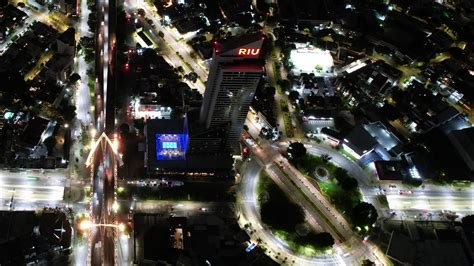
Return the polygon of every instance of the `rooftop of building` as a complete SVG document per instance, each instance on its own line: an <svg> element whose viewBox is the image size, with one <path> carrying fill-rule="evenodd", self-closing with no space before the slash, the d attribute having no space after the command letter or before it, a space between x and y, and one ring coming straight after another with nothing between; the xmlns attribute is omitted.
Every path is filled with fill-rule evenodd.
<svg viewBox="0 0 474 266"><path fill-rule="evenodd" d="M401 144L400 140L393 134L379 121L377 122L376 122L364 125L364 129L384 148L388 151L389 151L397 146Z"/></svg>
<svg viewBox="0 0 474 266"><path fill-rule="evenodd" d="M377 143L376 139L372 136L370 134L364 127L364 125L358 125L346 136L345 136L344 140L353 150L359 154L363 154L368 151L374 149L377 144Z"/></svg>
<svg viewBox="0 0 474 266"><path fill-rule="evenodd" d="M156 134L182 134L186 132L187 130L187 123L185 119L148 119L146 122L146 134L152 136Z"/></svg>
<svg viewBox="0 0 474 266"><path fill-rule="evenodd" d="M75 28L71 27L59 35L58 40L62 41L64 43L68 44L72 46L75 45L75 36L76 32Z"/></svg>
<svg viewBox="0 0 474 266"><path fill-rule="evenodd" d="M449 242L438 240L428 240L414 241L403 235L398 233L394 233L391 238L391 241L386 254L391 258L400 263L416 264L423 265L448 265L457 266L468 265L468 259L460 242Z"/></svg>
<svg viewBox="0 0 474 266"><path fill-rule="evenodd" d="M50 121L46 119L38 116L34 116L36 117L31 118L21 135L21 140L31 146L34 146L38 144L41 139L41 137L49 122Z"/></svg>
<svg viewBox="0 0 474 266"><path fill-rule="evenodd" d="M262 33L254 33L252 34L247 34L236 36L234 36L229 39L228 39L221 43L219 42L215 42L215 45L216 51L218 50L220 54L226 54L236 49L252 44L252 48L256 48L260 49L262 48L262 44L265 37ZM234 55L235 56L237 55L237 51Z"/></svg>
<svg viewBox="0 0 474 266"><path fill-rule="evenodd" d="M406 165L402 162L404 161L375 161L374 163L376 170L377 176L379 180L392 180L401 181L405 179L407 173L406 172Z"/></svg>
<svg viewBox="0 0 474 266"><path fill-rule="evenodd" d="M284 20L310 21L311 20L319 21L324 20L329 20L333 19L336 11L336 5L341 3L341 1L307 0L297 1L297 2L290 0L277 0L279 6L280 14Z"/></svg>

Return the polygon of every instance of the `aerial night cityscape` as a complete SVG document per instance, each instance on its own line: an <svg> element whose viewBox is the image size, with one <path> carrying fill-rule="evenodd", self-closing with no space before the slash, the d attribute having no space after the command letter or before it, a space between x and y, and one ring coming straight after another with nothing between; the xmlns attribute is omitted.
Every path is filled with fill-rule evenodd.
<svg viewBox="0 0 474 266"><path fill-rule="evenodd" d="M43 265L113 266L144 265L257 265L373 265L474 266L474 0L0 0L0 266Z"/></svg>

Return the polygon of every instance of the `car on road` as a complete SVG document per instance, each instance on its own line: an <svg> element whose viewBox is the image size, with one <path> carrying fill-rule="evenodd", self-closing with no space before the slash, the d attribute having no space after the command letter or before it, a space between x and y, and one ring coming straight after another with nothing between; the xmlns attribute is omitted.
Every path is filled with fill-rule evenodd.
<svg viewBox="0 0 474 266"><path fill-rule="evenodd" d="M245 140L247 144L251 147L255 147L256 145L255 141L250 138L246 138Z"/></svg>
<svg viewBox="0 0 474 266"><path fill-rule="evenodd" d="M246 252L250 252L251 251L257 246L257 243L251 243L247 246L246 251Z"/></svg>

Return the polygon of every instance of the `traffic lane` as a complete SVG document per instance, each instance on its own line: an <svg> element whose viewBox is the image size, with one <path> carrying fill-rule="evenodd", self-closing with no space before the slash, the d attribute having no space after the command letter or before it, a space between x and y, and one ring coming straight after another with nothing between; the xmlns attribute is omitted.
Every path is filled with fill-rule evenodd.
<svg viewBox="0 0 474 266"><path fill-rule="evenodd" d="M61 180L66 180L66 177L68 173L67 169L42 170L38 170L24 169L14 170L12 169L10 170L0 170L0 181L7 179L24 179L24 178L29 176L34 177L38 179L52 178Z"/></svg>
<svg viewBox="0 0 474 266"><path fill-rule="evenodd" d="M12 196L15 202L20 200L28 202L39 201L62 201L64 196L64 187L60 186L40 186L18 185L0 185L0 199L12 200Z"/></svg>
<svg viewBox="0 0 474 266"><path fill-rule="evenodd" d="M93 227L90 232L91 236L90 237L90 258L91 258L90 265L95 266L101 266L102 264L102 260L103 256L101 256L102 252L103 245L102 242L100 228L94 227L96 228Z"/></svg>
<svg viewBox="0 0 474 266"><path fill-rule="evenodd" d="M194 61L189 61L184 56L182 60L176 53L177 51L181 56L183 52L181 49L176 50L177 46L170 45L165 41L164 43L157 35L156 30L152 27L141 17L139 17L139 21L146 31L147 30L150 36L153 40L155 42L163 47L166 47L166 50L161 51L163 52L168 51L168 53L163 53L163 56L168 63L174 67L178 67L180 66L188 72L195 71L193 68L189 68L186 63L191 64L189 63ZM195 83L191 83L189 80L184 81L191 87L196 87L201 94L204 94L205 84L201 81L207 79L206 75L203 79L200 75L200 78Z"/></svg>
<svg viewBox="0 0 474 266"><path fill-rule="evenodd" d="M0 186L9 186L16 185L20 187L23 186L35 187L50 186L58 186L65 187L69 180L64 177L52 177L48 176L44 177L34 177L26 175L25 176L11 177L0 177Z"/></svg>
<svg viewBox="0 0 474 266"><path fill-rule="evenodd" d="M182 55L186 62L189 62L190 64L194 64L195 68L194 70L202 80L206 80L208 75L207 69L203 69L201 65L192 62L196 62L196 59L192 59L188 49L183 48L183 44L177 42L165 25L164 27L161 23L156 17L145 2L139 2L143 5L140 6L144 9L146 15L152 20L154 24L161 29L164 34L165 39L171 46L175 48L179 48L178 52Z"/></svg>
<svg viewBox="0 0 474 266"><path fill-rule="evenodd" d="M465 211L474 211L473 206L473 202L471 197L442 196L422 197L418 196L398 195L387 195L387 200L389 204L390 209L408 209L431 210L443 210L458 211L456 210Z"/></svg>
<svg viewBox="0 0 474 266"><path fill-rule="evenodd" d="M306 199L301 193L295 185L281 172L279 168L274 165L269 166L266 171L273 176L278 178L273 180L281 187L288 192L286 194L290 196L294 201L302 205L303 209L308 210L315 221L326 231L331 233L335 239L339 242L343 242L344 240L340 238L339 233L332 228L325 220L321 218L313 205L319 205L315 207L321 211L323 207L316 203L313 204ZM303 191L304 194L310 194L307 191ZM327 214L324 215L330 219ZM343 235L345 237L348 239L348 237Z"/></svg>
<svg viewBox="0 0 474 266"><path fill-rule="evenodd" d="M202 64L196 63L196 61L201 59L193 59L190 55L192 48L190 48L185 45L178 42L168 28L162 25L160 21L155 16L160 16L150 10L148 6L145 2L139 2L140 7L145 11L145 15L152 20L153 24L163 32L165 41L170 44L170 46L177 50L183 56L184 60L190 64L193 68L194 72L196 72L201 79L203 80L207 79L208 71L206 67L203 67L203 61L198 61ZM131 3L126 3L126 7L131 11L133 11L131 7L135 6Z"/></svg>
<svg viewBox="0 0 474 266"><path fill-rule="evenodd" d="M304 194L310 198L310 201L314 203L317 207L328 219L332 220L331 224L335 227L338 232L342 232L346 240L348 240L356 238L347 222L319 192L312 184L291 165L287 161L287 160L280 155L279 159L276 159L276 161L285 163L287 167L285 171L295 184L299 184L298 187L302 190ZM366 244L357 245L357 249L362 249L364 250L359 252L370 255L369 248ZM327 231L334 235L336 239L339 237L335 231L331 229ZM314 216L319 217L319 215L317 214ZM296 191L296 193L300 193L300 191ZM359 239L354 240L359 242ZM343 246L347 243L342 243ZM305 208L313 207L309 206Z"/></svg>
<svg viewBox="0 0 474 266"><path fill-rule="evenodd" d="M468 198L472 199L474 195L472 191L466 190L453 190L449 189L443 190L435 190L416 188L407 189L405 188L388 188L383 191L383 194L387 195L398 195L402 197L449 197ZM380 189L379 192L380 194Z"/></svg>
<svg viewBox="0 0 474 266"><path fill-rule="evenodd" d="M350 247L346 244L355 241L361 243L359 238L354 235L350 227L343 217L332 206L316 189L309 183L306 178L300 174L298 178L297 178L301 183L300 187L303 191L311 200L316 205L318 205L319 210L323 212L328 219L332 220L331 224L335 227L338 232L342 232L347 241L339 245L344 248ZM351 249L351 251L362 249L362 251L358 251L358 253L365 253L368 257L372 257L372 252L369 250L375 249L371 244L371 246L367 243L365 244L360 244ZM295 173L294 169L290 172L289 176ZM330 233L334 234L336 232L331 229ZM381 258L373 258L378 262ZM308 182L308 185L307 187L304 182ZM309 187L313 190L308 191ZM289 165L289 169L293 166Z"/></svg>

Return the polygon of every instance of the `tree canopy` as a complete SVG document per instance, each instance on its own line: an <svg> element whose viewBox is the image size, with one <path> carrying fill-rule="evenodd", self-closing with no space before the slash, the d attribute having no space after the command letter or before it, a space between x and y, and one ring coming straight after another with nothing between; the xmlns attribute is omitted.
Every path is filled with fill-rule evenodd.
<svg viewBox="0 0 474 266"><path fill-rule="evenodd" d="M48 155L51 155L53 150L57 143L57 141L55 137L54 136L50 136L44 140L43 143L47 149L48 153Z"/></svg>
<svg viewBox="0 0 474 266"><path fill-rule="evenodd" d="M288 198L282 190L275 184L271 183L267 188L268 195L270 195L268 201L264 202L261 206L260 211L263 222L268 225L275 229L284 230L289 232L294 231L297 224L304 222L304 214L303 209L299 205L292 202Z"/></svg>
<svg viewBox="0 0 474 266"><path fill-rule="evenodd" d="M311 233L305 236L303 236L299 238L299 242L312 245L314 248L319 249L327 249L332 247L335 243L335 241L331 234L326 232L321 232L323 233Z"/></svg>
<svg viewBox="0 0 474 266"><path fill-rule="evenodd" d="M348 175L348 174L346 170L341 168L337 168L334 173L334 177L337 181L341 188L345 190L346 191L351 191L357 189L358 185L358 181L354 178Z"/></svg>
<svg viewBox="0 0 474 266"><path fill-rule="evenodd" d="M73 73L69 78L69 82L71 83L75 83L81 79L81 76L77 73Z"/></svg>
<svg viewBox="0 0 474 266"><path fill-rule="evenodd" d="M294 90L293 90L291 91L290 91L289 95L289 99L294 102L295 101L299 99L299 95L300 96L298 91Z"/></svg>
<svg viewBox="0 0 474 266"><path fill-rule="evenodd" d="M297 159L303 157L306 153L307 150L306 149L304 145L300 142L295 142L290 144L287 150L288 156L292 159Z"/></svg>
<svg viewBox="0 0 474 266"><path fill-rule="evenodd" d="M352 221L355 226L369 226L376 222L378 216L377 212L375 208L372 204L365 202L361 202L355 206L352 212Z"/></svg>
<svg viewBox="0 0 474 266"><path fill-rule="evenodd" d="M464 217L461 220L463 224L464 225L470 227L474 227L474 215L468 215Z"/></svg>

